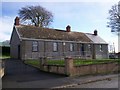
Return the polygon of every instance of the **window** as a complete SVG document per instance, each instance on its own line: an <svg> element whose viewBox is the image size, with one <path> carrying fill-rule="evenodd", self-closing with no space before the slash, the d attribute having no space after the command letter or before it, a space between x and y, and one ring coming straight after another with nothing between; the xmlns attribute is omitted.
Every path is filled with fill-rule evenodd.
<svg viewBox="0 0 120 90"><path fill-rule="evenodd" d="M70 43L70 51L73 51L73 47L74 48L72 43L71 45Z"/></svg>
<svg viewBox="0 0 120 90"><path fill-rule="evenodd" d="M53 51L57 51L58 49L58 43L54 42L53 45Z"/></svg>
<svg viewBox="0 0 120 90"><path fill-rule="evenodd" d="M100 45L100 51L102 51L102 45Z"/></svg>
<svg viewBox="0 0 120 90"><path fill-rule="evenodd" d="M92 45L88 44L88 49L91 50L91 46Z"/></svg>
<svg viewBox="0 0 120 90"><path fill-rule="evenodd" d="M33 41L32 44L32 51L37 52L38 50L38 42L37 41Z"/></svg>

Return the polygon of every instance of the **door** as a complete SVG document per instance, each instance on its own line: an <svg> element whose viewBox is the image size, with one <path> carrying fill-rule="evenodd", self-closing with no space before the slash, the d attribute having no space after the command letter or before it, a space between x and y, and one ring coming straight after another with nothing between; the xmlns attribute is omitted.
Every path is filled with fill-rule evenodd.
<svg viewBox="0 0 120 90"><path fill-rule="evenodd" d="M18 45L18 59L20 59L20 45Z"/></svg>
<svg viewBox="0 0 120 90"><path fill-rule="evenodd" d="M84 56L85 52L84 48L84 44L81 44L81 55Z"/></svg>

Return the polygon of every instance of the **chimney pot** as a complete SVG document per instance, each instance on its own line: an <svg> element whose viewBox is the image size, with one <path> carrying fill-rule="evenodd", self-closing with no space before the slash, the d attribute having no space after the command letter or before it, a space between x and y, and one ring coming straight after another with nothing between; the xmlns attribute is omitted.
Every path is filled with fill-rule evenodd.
<svg viewBox="0 0 120 90"><path fill-rule="evenodd" d="M66 28L66 32L70 32L71 31L71 27L68 25Z"/></svg>
<svg viewBox="0 0 120 90"><path fill-rule="evenodd" d="M94 30L94 35L97 36L97 30Z"/></svg>
<svg viewBox="0 0 120 90"><path fill-rule="evenodd" d="M16 16L14 25L19 25L19 17L17 17Z"/></svg>

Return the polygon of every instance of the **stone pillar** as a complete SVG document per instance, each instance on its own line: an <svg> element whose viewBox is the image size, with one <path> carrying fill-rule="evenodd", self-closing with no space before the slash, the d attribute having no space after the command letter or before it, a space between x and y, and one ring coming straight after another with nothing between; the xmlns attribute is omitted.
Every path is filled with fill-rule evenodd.
<svg viewBox="0 0 120 90"><path fill-rule="evenodd" d="M66 58L65 59L65 74L69 76L73 76L74 67L73 62L73 58L69 57L68 57Z"/></svg>
<svg viewBox="0 0 120 90"><path fill-rule="evenodd" d="M39 61L40 59L40 69L43 69L44 67L45 64L46 66L47 62L47 58L45 57L40 57Z"/></svg>
<svg viewBox="0 0 120 90"><path fill-rule="evenodd" d="M92 48L92 59L96 59L96 47L93 43Z"/></svg>
<svg viewBox="0 0 120 90"><path fill-rule="evenodd" d="M47 65L47 57L44 57L43 60L43 65Z"/></svg>
<svg viewBox="0 0 120 90"><path fill-rule="evenodd" d="M46 65L47 63L47 58L45 57L40 57L40 64L42 65Z"/></svg>

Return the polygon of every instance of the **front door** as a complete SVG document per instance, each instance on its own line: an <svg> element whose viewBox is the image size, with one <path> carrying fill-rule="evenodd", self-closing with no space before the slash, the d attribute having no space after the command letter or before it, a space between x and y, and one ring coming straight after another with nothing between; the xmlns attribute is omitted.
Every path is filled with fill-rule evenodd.
<svg viewBox="0 0 120 90"><path fill-rule="evenodd" d="M84 48L84 44L81 44L81 55L84 56L85 52Z"/></svg>
<svg viewBox="0 0 120 90"><path fill-rule="evenodd" d="M20 45L18 45L18 59L20 59Z"/></svg>

